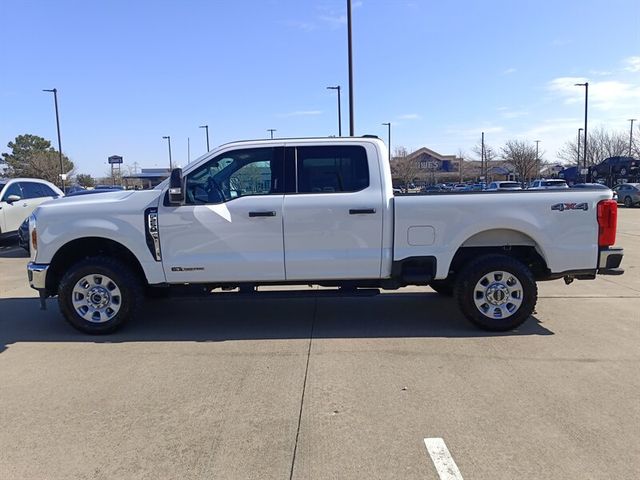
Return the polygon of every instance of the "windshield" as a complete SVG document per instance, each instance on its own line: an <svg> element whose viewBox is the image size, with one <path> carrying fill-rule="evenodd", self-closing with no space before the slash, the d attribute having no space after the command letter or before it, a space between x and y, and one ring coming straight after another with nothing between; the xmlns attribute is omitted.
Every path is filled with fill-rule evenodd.
<svg viewBox="0 0 640 480"><path fill-rule="evenodd" d="M566 185L566 182L562 180L550 180L548 181L543 181L542 184L544 186L553 186L560 187Z"/></svg>

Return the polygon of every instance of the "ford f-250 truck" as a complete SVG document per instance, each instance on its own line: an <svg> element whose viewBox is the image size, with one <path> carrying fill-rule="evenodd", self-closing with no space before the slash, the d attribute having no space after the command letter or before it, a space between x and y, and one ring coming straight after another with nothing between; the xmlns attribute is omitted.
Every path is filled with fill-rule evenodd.
<svg viewBox="0 0 640 480"><path fill-rule="evenodd" d="M57 295L61 312L72 326L91 334L112 332L133 316L144 295L165 292L176 286L192 285L215 295L215 289L251 291L262 285L316 285L334 287L346 294L358 294L359 290L394 289L409 285L430 286L440 294L453 294L466 318L483 329L498 330L514 329L530 316L538 299L536 281L558 279L594 279L597 274L619 274L623 251L615 244L617 207L609 190L453 193L394 196L385 143L373 137L350 137L237 142L222 146L183 168L173 170L170 178L153 190L117 192L55 200L39 206L30 219L32 257L27 269L31 286L39 291L41 299Z"/></svg>

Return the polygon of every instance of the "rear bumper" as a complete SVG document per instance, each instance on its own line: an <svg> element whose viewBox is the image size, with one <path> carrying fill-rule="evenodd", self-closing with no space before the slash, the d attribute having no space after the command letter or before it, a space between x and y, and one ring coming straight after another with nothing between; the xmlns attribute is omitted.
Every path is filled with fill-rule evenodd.
<svg viewBox="0 0 640 480"><path fill-rule="evenodd" d="M30 261L27 266L27 270L29 282L31 287L37 290L45 290L46 286L46 279L47 273L49 266L48 264L37 264Z"/></svg>
<svg viewBox="0 0 640 480"><path fill-rule="evenodd" d="M623 248L604 248L599 251L598 268L597 274L608 275L620 275L624 273L624 269L619 268L623 258L624 252Z"/></svg>

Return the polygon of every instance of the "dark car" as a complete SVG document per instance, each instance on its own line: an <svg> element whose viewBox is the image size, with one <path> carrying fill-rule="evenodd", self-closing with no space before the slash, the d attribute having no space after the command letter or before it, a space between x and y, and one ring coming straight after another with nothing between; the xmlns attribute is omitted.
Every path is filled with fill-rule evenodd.
<svg viewBox="0 0 640 480"><path fill-rule="evenodd" d="M611 157L608 157L598 164L591 167L591 174L593 178L600 177L604 177L610 175L616 175L625 176L636 173L640 167L640 161L631 157L625 156L615 156Z"/></svg>
<svg viewBox="0 0 640 480"><path fill-rule="evenodd" d="M609 190L609 187L606 185L598 183L579 183L571 186L572 189L592 189ZM617 201L618 197L617 198L617 193L614 189L613 194L613 199Z"/></svg>
<svg viewBox="0 0 640 480"><path fill-rule="evenodd" d="M18 230L18 245L23 248L30 254L29 230L29 220L27 217L20 226Z"/></svg>

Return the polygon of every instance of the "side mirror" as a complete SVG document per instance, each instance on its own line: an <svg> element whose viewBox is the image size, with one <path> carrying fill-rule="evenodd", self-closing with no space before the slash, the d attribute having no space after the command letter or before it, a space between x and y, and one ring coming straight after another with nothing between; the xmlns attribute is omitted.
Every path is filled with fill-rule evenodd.
<svg viewBox="0 0 640 480"><path fill-rule="evenodd" d="M176 168L171 171L169 186L169 203L172 205L181 205L184 203L185 197L183 181L182 170L181 168Z"/></svg>
<svg viewBox="0 0 640 480"><path fill-rule="evenodd" d="M21 197L18 195L12 194L14 195L10 195L6 198L6 202L10 204L11 204L20 200L21 200Z"/></svg>

